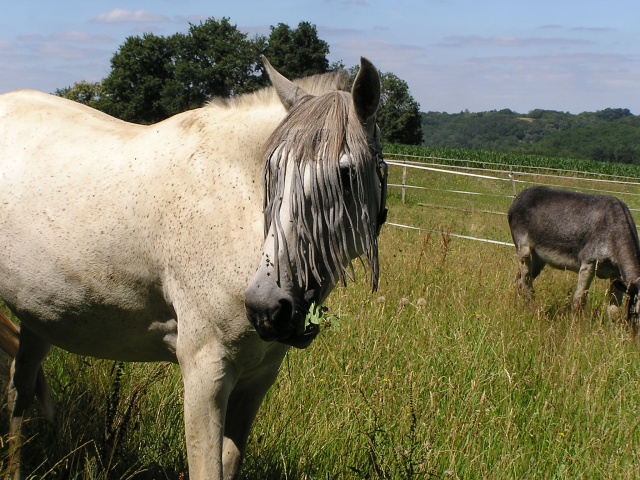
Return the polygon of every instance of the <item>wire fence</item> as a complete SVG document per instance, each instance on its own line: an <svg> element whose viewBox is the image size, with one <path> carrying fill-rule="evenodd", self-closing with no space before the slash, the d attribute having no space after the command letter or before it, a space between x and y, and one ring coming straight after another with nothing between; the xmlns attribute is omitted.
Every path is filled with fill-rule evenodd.
<svg viewBox="0 0 640 480"><path fill-rule="evenodd" d="M483 169L493 172L500 171L511 171L513 168L522 173L527 173L537 175L546 172L562 176L569 176L573 175L580 178L609 178L615 181L627 180L637 184L639 179L637 177L590 172L572 169L563 169L534 165L521 165L510 163L491 162L487 161L430 156L422 156L414 155L393 153L388 158L393 160L420 165L437 166L461 164L468 165L489 165L492 167Z"/></svg>
<svg viewBox="0 0 640 480"><path fill-rule="evenodd" d="M449 195L466 196L472 203L474 198L513 199L517 193L532 186L539 185L582 192L616 196L622 199L632 212L640 212L640 181L633 177L594 173L571 170L519 165L512 165L501 163L491 164L487 162L434 157L419 157L411 155L391 155L386 161L390 168L390 179L401 180L394 182L390 180L389 188L400 190L401 202L405 204L409 192L422 192L436 198L435 202L416 202L417 205L431 209L455 211L466 213L479 213L505 216L508 211L475 207L463 207L447 204L445 200ZM441 230L391 221L387 225L397 228L444 234L457 238L513 247L513 243L458 233L445 232ZM466 185L475 188L459 189L442 187L450 183L443 179L449 176L463 177L467 180ZM412 174L409 180L409 174L412 170L430 176L426 184L421 182L421 175ZM508 193L504 192L506 184L510 185Z"/></svg>

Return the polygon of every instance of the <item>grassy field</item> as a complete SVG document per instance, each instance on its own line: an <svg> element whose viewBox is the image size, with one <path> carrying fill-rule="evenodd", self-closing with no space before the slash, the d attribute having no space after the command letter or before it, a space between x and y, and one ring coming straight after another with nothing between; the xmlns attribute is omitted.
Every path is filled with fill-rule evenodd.
<svg viewBox="0 0 640 480"><path fill-rule="evenodd" d="M536 282L537 299L532 309L515 302L513 282L517 268L512 247L483 243L447 236L448 232L510 242L505 212L510 203L511 184L461 176L412 171L408 175L410 182L430 189L410 190L403 206L398 188L389 189L390 222L446 232L443 234L385 226L380 239L381 274L379 291L371 294L363 271L356 283L334 291L326 305L340 320L323 331L307 351L291 351L254 424L243 472L247 479L521 479L640 479L640 345L622 324L611 323L606 316L606 282L595 280L583 315L570 314L570 302L577 276L570 272L546 270ZM181 383L175 365L124 365L70 356L55 350L44 365L55 396L56 419L53 426L38 418L29 422L29 432L43 431L28 446L36 478L53 479L187 478L181 415ZM442 190L480 191L497 195L475 198ZM390 183L400 183L401 168L390 168ZM434 208L435 203L465 210Z"/></svg>

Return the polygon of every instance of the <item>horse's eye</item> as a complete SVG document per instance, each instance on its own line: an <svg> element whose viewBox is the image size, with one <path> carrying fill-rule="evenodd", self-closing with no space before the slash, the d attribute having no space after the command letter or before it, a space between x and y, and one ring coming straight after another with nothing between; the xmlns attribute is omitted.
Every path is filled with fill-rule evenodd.
<svg viewBox="0 0 640 480"><path fill-rule="evenodd" d="M353 173L351 168L348 166L346 167L341 167L340 170L341 183L344 195L351 195L352 185Z"/></svg>

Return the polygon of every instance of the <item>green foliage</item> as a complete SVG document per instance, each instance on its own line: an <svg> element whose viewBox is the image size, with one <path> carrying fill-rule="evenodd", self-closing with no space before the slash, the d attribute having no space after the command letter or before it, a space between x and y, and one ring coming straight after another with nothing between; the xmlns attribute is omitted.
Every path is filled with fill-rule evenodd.
<svg viewBox="0 0 640 480"><path fill-rule="evenodd" d="M264 84L259 63L259 54L264 48L264 39L259 37L250 40L225 18L219 21L209 19L197 25L191 25L188 33L162 37L147 33L140 37L129 37L112 58L111 63L112 70L102 85L102 94L97 106L100 110L124 120L144 124L154 123L186 110L202 106L209 99L214 96L227 97L233 93L240 93L253 90Z"/></svg>
<svg viewBox="0 0 640 480"><path fill-rule="evenodd" d="M210 19L197 25L191 25L187 35L179 37L181 45L181 54L176 64L176 78L180 85L187 85L191 88L192 106L201 106L213 96L228 97L232 95L254 90L264 84L261 77L261 65L258 58L265 45L265 40L261 37L247 39L247 34L239 31L236 26L230 24L227 18L217 21Z"/></svg>
<svg viewBox="0 0 640 480"><path fill-rule="evenodd" d="M111 73L102 82L103 95L98 103L97 108L120 119L138 123L153 123L166 118L169 114L167 107L164 103L164 92L174 90L175 75L174 70L178 55L177 42L175 38L169 39L151 34L145 34L141 37L128 37L125 42L111 59Z"/></svg>
<svg viewBox="0 0 640 480"><path fill-rule="evenodd" d="M322 327L327 328L331 327L335 329L339 327L340 322L337 316L328 313L327 307L312 302L302 324L297 328L299 334L309 333L309 332Z"/></svg>
<svg viewBox="0 0 640 480"><path fill-rule="evenodd" d="M630 163L640 164L640 119L634 118L632 119L616 120L606 123L601 123L597 125L568 129L563 132L554 133L544 137L539 142L528 147L532 153L544 153L549 155L572 156L579 158L586 158L603 162Z"/></svg>
<svg viewBox="0 0 640 480"><path fill-rule="evenodd" d="M341 60L330 65L327 59L329 45L318 37L316 26L308 22L300 22L295 30L282 23L272 27L269 39L259 35L250 39L226 18L219 21L211 18L197 25L191 24L187 34L179 33L166 37L150 34L128 37L111 59L111 71L103 81L98 83L77 82L74 86L56 90L55 94L80 102L126 121L144 124L152 124L184 111L202 106L214 96L227 97L255 90L269 83L260 60L260 55L264 53L276 69L286 77L292 79L344 68ZM410 94L407 83L391 73L381 73L382 95L378 121L385 141L419 145L423 137L419 105ZM354 78L357 67L351 71Z"/></svg>
<svg viewBox="0 0 640 480"><path fill-rule="evenodd" d="M421 145L423 135L419 105L411 95L407 83L392 73L382 73L381 78L381 101L378 113L378 122L382 135L383 141L412 145Z"/></svg>
<svg viewBox="0 0 640 480"><path fill-rule="evenodd" d="M202 106L214 96L225 97L253 91L268 84L259 57L264 51L273 65L289 78L293 78L326 72L330 66L326 57L329 51L328 44L318 38L316 27L308 22L302 22L293 30L283 24L273 27L269 39L258 35L250 39L226 18L221 20L209 19L196 25L192 23L187 34L175 34L167 37L145 34L141 37L129 37L111 59L111 73L103 80L99 94L92 98L92 106L123 120L146 124L155 123L178 113ZM74 94L80 86L56 91L60 96L75 95L82 101L85 96Z"/></svg>
<svg viewBox="0 0 640 480"><path fill-rule="evenodd" d="M95 108L100 100L102 92L102 82L97 82L91 83L84 81L78 81L73 86L55 90L54 95L56 95Z"/></svg>
<svg viewBox="0 0 640 480"><path fill-rule="evenodd" d="M520 171L543 172L547 169L557 169L605 176L612 175L622 177L640 178L640 165L636 164L606 163L593 160L585 160L529 154L515 154L496 151L476 150L470 150L459 148L430 147L393 144L385 144L383 147L384 155L392 159L394 155L400 158L418 157L431 160L441 164L451 164L462 166L496 169L507 169L511 166L517 166Z"/></svg>
<svg viewBox="0 0 640 480"><path fill-rule="evenodd" d="M407 145L420 145L423 137L420 111L418 102L411 96L407 83L392 73L379 72L381 83L381 97L380 104L377 114L377 123L380 129L383 142L395 143ZM359 66L354 66L348 70L352 84L359 70Z"/></svg>
<svg viewBox="0 0 640 480"><path fill-rule="evenodd" d="M463 112L456 114L432 112L422 114L422 126L424 134L424 146L490 150L505 152L542 155L552 157L570 157L609 162L632 163L640 163L640 117L633 116L628 109L613 109L609 108L595 113L585 112L575 115L568 113L545 110L534 110L525 115L508 110L475 113Z"/></svg>
<svg viewBox="0 0 640 480"><path fill-rule="evenodd" d="M316 27L308 22L300 22L297 29L292 29L287 25L280 23L275 27L271 26L271 31L265 53L270 62L281 74L290 79L304 77L327 72L330 64L326 58L329 52L329 47L328 43L318 38Z"/></svg>

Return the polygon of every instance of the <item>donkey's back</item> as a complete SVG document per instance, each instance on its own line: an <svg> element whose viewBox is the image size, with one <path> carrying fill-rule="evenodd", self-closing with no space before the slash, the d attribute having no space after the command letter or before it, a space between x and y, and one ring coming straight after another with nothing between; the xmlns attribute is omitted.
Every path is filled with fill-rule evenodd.
<svg viewBox="0 0 640 480"><path fill-rule="evenodd" d="M518 290L527 297L531 297L533 281L547 264L555 268L572 270L578 273L578 284L573 300L574 308L579 309L584 305L589 286L595 276L622 282L627 285L640 283L640 254L637 230L628 207L616 197L578 193L541 187L535 187L524 191L516 197L508 213L508 220L520 263Z"/></svg>

